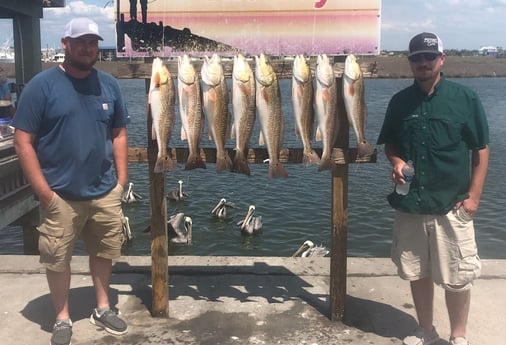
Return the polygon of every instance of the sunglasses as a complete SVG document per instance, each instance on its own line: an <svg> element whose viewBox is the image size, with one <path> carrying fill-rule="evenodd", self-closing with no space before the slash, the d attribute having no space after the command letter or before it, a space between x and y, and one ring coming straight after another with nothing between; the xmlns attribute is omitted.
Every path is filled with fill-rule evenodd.
<svg viewBox="0 0 506 345"><path fill-rule="evenodd" d="M439 54L429 53L418 53L420 54L413 55L407 58L411 62L419 62L423 59L426 61L433 61L440 56Z"/></svg>

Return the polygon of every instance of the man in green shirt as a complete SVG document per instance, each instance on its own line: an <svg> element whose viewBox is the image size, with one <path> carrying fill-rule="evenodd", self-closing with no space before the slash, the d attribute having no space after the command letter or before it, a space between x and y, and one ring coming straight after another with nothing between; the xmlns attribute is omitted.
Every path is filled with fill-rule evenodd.
<svg viewBox="0 0 506 345"><path fill-rule="evenodd" d="M433 325L433 310L434 282L444 289L451 328L450 341L452 345L468 345L466 332L470 301L470 289L474 280L479 276L481 267L474 235L474 226L472 218L477 211L488 167L489 149L488 123L481 102L475 92L459 84L447 80L440 71L446 59L440 38L436 34L424 32L413 37L410 42L408 59L415 80L412 85L394 95L390 101L377 144L385 144L385 153L392 165L392 181L398 185L404 185L406 181L402 171L409 160L413 162L415 173L407 194L394 192L388 196L389 203L396 210L394 224L391 255L401 278L409 281L418 319L418 326L414 333L404 338L404 345L429 345L438 341L439 337Z"/></svg>

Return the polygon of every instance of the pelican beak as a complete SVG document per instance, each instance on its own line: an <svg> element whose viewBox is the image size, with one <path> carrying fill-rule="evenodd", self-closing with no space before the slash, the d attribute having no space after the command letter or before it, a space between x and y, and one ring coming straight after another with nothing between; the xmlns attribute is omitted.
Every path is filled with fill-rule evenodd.
<svg viewBox="0 0 506 345"><path fill-rule="evenodd" d="M305 242L296 250L296 252L292 254L292 257L296 257L300 255L305 251L309 249L309 245Z"/></svg>
<svg viewBox="0 0 506 345"><path fill-rule="evenodd" d="M217 214L218 210L223 207L224 207L225 203L226 203L226 199L222 198L215 206L212 210L211 213L212 214Z"/></svg>
<svg viewBox="0 0 506 345"><path fill-rule="evenodd" d="M246 215L243 221L242 222L241 229L244 229L246 227L254 213L255 209L255 207L254 206L250 206Z"/></svg>
<svg viewBox="0 0 506 345"><path fill-rule="evenodd" d="M184 219L184 225L187 232L187 242L188 244L192 244L192 218L188 216L187 215Z"/></svg>

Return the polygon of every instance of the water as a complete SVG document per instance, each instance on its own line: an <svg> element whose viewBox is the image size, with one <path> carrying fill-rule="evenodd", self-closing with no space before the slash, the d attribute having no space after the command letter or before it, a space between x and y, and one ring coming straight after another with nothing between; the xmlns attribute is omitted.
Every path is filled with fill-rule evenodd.
<svg viewBox="0 0 506 345"><path fill-rule="evenodd" d="M251 177L225 171L217 174L214 164L208 164L207 170L184 171L184 165L179 163L177 171L166 174L166 191L176 188L178 179L184 180L184 188L191 196L182 203L178 204L167 201L168 213L184 212L192 217L194 226L192 245L169 245L169 255L289 256L307 239L331 248L331 215L331 172L318 172L315 166L305 167L301 164L290 164L286 166L289 175L289 179L268 179L267 174L267 165L251 164ZM382 147L378 147L378 162L371 164L350 164L349 169L348 221L348 255L363 257L389 257L393 212L386 200L386 195L392 191L394 186L389 177L391 168L383 153ZM506 136L506 120L503 115L506 104L504 93L506 78L458 79L458 81L475 89L481 98L489 118L491 146L490 167L479 211L475 218L477 240L481 258L506 259L504 227L506 223L506 197L506 185L501 176L506 164L503 158L506 153L506 147L500 144ZM144 201L124 206L124 214L129 217L135 239L123 249L123 255L150 255L150 234L142 232L150 223L148 164L129 164L130 181L134 183L134 190L143 195ZM389 99L397 91L409 85L413 81L406 79L366 79L366 100L369 112L366 136L373 144L378 135ZM147 147L144 80L120 80L132 120L129 126L129 142L132 147ZM290 80L281 80L285 119L285 148L302 147L300 139L295 136L290 103ZM10 226L0 231L0 254L23 254L21 227ZM255 204L257 214L264 218L264 226L260 235L242 236L236 223L243 218L250 204ZM223 197L236 204L236 208L228 210L229 219L222 221L213 219L209 210ZM176 123L171 146L186 147L179 139L180 123ZM253 147L258 146L258 122L251 143ZM214 148L205 131L202 146ZM350 147L356 147L354 136L350 131ZM86 254L80 244L76 249L76 254ZM233 143L229 141L226 146L232 147Z"/></svg>

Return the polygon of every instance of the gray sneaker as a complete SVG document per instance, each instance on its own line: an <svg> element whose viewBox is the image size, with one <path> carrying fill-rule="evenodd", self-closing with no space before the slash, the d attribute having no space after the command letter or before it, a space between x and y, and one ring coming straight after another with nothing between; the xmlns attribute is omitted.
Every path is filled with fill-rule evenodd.
<svg viewBox="0 0 506 345"><path fill-rule="evenodd" d="M451 345L470 345L469 341L465 338L461 337L456 337L458 338L450 339L450 341Z"/></svg>
<svg viewBox="0 0 506 345"><path fill-rule="evenodd" d="M53 327L52 336L50 341L50 345L71 345L72 327L72 323L69 319L69 322L57 320Z"/></svg>
<svg viewBox="0 0 506 345"><path fill-rule="evenodd" d="M108 310L104 312L100 316L99 314L96 307L90 317L90 323L103 328L108 332L115 335L122 335L127 333L127 325L123 319L119 318L118 313L112 310Z"/></svg>
<svg viewBox="0 0 506 345"><path fill-rule="evenodd" d="M427 332L419 326L414 332L413 335L408 336L403 339L403 345L428 345L436 343L440 338L434 327L431 332Z"/></svg>

